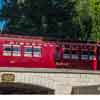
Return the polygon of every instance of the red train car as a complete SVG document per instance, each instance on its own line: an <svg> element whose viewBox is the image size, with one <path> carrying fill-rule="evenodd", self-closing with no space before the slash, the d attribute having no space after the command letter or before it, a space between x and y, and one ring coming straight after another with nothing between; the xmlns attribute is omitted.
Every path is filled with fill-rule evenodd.
<svg viewBox="0 0 100 100"><path fill-rule="evenodd" d="M37 37L31 38L33 37L26 36L22 37L24 36L7 35L1 35L0 38L0 66L3 67L22 67L29 68L27 67L37 68L55 68L56 66L55 59L54 61L55 57L54 55L55 53L56 44L52 42L44 41L43 40L41 37Z"/></svg>
<svg viewBox="0 0 100 100"><path fill-rule="evenodd" d="M60 52L59 51L60 55L60 59L61 57L60 61L57 61L57 66L60 68L64 67L65 68L81 69L89 69L96 70L98 65L98 61L97 48L97 44L95 43L91 43L87 42L89 43L77 42L60 42L58 43L60 46L60 50L59 48ZM99 64L100 66L100 63Z"/></svg>
<svg viewBox="0 0 100 100"><path fill-rule="evenodd" d="M55 41L47 41L40 37L21 36L12 35L3 34L5 35L0 35L0 67L16 67L33 68L68 68L77 69L100 70L100 45L99 43L83 42L79 41L77 42L65 41L67 42Z"/></svg>

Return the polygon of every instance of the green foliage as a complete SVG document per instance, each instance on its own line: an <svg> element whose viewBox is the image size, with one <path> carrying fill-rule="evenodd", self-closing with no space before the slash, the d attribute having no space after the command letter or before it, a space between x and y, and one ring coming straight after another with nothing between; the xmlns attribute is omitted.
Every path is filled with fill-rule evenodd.
<svg viewBox="0 0 100 100"><path fill-rule="evenodd" d="M89 5L89 0L77 0L76 3L75 8L77 13L73 20L78 24L79 24L80 32L79 31L79 36L80 40L89 40L91 32L92 25L91 20L92 22L91 16L89 12L90 12Z"/></svg>
<svg viewBox="0 0 100 100"><path fill-rule="evenodd" d="M9 16L10 20L9 26L7 31L9 31L15 34L17 33L27 35L36 35L41 36L61 38L70 39L77 40L75 39L82 40L90 40L99 41L100 39L100 0L24 0L25 2L16 3L15 1L13 8L13 9L6 7L4 11L4 16Z"/></svg>
<svg viewBox="0 0 100 100"><path fill-rule="evenodd" d="M94 40L99 41L100 39L100 0L91 0L90 4L91 2L90 8L91 6L91 11L92 23L92 27L93 25L92 30L91 39Z"/></svg>

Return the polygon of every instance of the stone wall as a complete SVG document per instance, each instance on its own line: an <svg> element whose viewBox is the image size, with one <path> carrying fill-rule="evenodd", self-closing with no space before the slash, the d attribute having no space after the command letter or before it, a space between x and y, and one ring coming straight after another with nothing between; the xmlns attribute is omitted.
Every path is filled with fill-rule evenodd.
<svg viewBox="0 0 100 100"><path fill-rule="evenodd" d="M14 74L15 76L15 81L13 82L20 83L25 83L30 84L43 86L48 88L53 89L55 90L55 94L65 94L63 95L70 94L72 90L73 85L74 86L87 86L96 85L100 85L100 74L99 72L95 72L91 73L90 72L84 73L80 71L78 71L72 72L74 71L66 72L68 71L64 72L63 71L61 72L56 72L56 71L54 72L50 71L52 72L44 71L46 72L40 71L33 71L35 70L31 71L33 70L29 71L24 71L24 69L22 73L22 71L18 71L14 70L12 71L8 70L10 71L1 70L0 73L0 82L2 82L2 74Z"/></svg>

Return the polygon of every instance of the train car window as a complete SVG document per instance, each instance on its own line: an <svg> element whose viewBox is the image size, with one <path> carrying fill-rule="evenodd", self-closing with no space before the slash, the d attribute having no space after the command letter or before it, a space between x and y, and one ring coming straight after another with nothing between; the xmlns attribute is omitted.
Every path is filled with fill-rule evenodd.
<svg viewBox="0 0 100 100"><path fill-rule="evenodd" d="M27 48L26 47L25 52L32 53L32 48Z"/></svg>
<svg viewBox="0 0 100 100"><path fill-rule="evenodd" d="M9 47L7 47L3 50L6 51L11 51L11 48Z"/></svg>
<svg viewBox="0 0 100 100"><path fill-rule="evenodd" d="M42 48L38 46L35 46L33 49L33 56L36 57L41 57L42 49L41 51Z"/></svg>
<svg viewBox="0 0 100 100"><path fill-rule="evenodd" d="M78 60L79 58L79 53L76 51L72 51L71 54L71 59L73 59Z"/></svg>
<svg viewBox="0 0 100 100"><path fill-rule="evenodd" d="M89 54L89 60L94 60L95 58L95 53L92 51L90 51Z"/></svg>
<svg viewBox="0 0 100 100"><path fill-rule="evenodd" d="M21 56L21 52L19 44L18 46L14 46L13 44L13 51L12 49L13 53L12 52L13 56Z"/></svg>
<svg viewBox="0 0 100 100"><path fill-rule="evenodd" d="M32 47L25 47L24 52L24 56L28 57L32 57L32 53L33 51Z"/></svg>
<svg viewBox="0 0 100 100"><path fill-rule="evenodd" d="M64 50L63 59L70 59L71 57L70 51L66 50Z"/></svg>
<svg viewBox="0 0 100 100"><path fill-rule="evenodd" d="M89 51L82 51L81 58L83 60L88 60L89 53L87 52Z"/></svg>
<svg viewBox="0 0 100 100"><path fill-rule="evenodd" d="M12 48L12 46L10 45L4 45L3 48L4 48L3 51L3 56L11 56Z"/></svg>

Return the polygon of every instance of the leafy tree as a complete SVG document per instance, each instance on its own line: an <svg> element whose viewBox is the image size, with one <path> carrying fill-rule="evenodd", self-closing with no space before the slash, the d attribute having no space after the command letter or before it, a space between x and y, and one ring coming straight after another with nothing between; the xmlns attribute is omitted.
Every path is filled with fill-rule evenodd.
<svg viewBox="0 0 100 100"><path fill-rule="evenodd" d="M19 0L20 2L21 3L17 3L17 1L15 0L14 1L12 5L14 6L7 6L9 5L8 3L5 7L3 16L11 20L9 21L9 26L7 31L11 32L15 34L32 35L44 36L48 37L52 37L70 39L77 40L75 39L86 40L92 40L97 41L95 40L100 40L100 33L99 35L100 29L100 6L100 1L98 0L42 0L24 0L24 2L22 2Z"/></svg>
<svg viewBox="0 0 100 100"><path fill-rule="evenodd" d="M100 41L100 0L90 0L90 6L92 19L92 30L91 39L95 41Z"/></svg>
<svg viewBox="0 0 100 100"><path fill-rule="evenodd" d="M79 30L77 30L77 26L79 26L75 23L74 23L73 19L76 14L75 5L75 0L64 0L64 7L65 15L63 17L63 32L65 33L65 37L68 39L76 39L78 35L77 34Z"/></svg>
<svg viewBox="0 0 100 100"><path fill-rule="evenodd" d="M80 31L79 32L79 36L80 40L89 40L90 39L92 24L92 20L90 12L90 5L89 7L90 1L88 0L76 0L76 7L75 8L77 13L73 20L74 20L75 23L79 25Z"/></svg>

